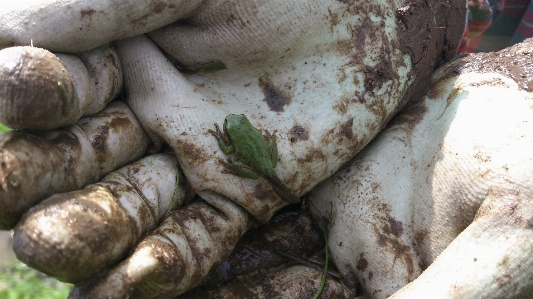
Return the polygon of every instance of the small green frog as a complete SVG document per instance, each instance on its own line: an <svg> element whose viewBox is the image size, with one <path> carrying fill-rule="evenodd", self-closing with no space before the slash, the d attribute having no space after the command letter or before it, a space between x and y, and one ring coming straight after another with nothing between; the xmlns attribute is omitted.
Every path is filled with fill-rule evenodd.
<svg viewBox="0 0 533 299"><path fill-rule="evenodd" d="M264 135L256 128L251 124L245 115L240 115L230 114L225 119L223 127L224 134L220 131L219 126L215 123L216 132L209 130L210 133L216 137L220 148L226 155L234 152L238 161L233 161L229 160L230 172L241 177L253 179L257 179L261 176L271 183L275 191L281 198L290 203L299 203L299 198L292 193L280 180L276 174L274 169L277 164L277 148L275 136L268 133Z"/></svg>

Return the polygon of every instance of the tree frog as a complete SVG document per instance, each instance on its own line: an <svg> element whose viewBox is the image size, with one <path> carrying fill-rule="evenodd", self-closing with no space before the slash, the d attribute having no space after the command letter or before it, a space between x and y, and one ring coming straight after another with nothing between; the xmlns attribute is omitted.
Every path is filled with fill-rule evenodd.
<svg viewBox="0 0 533 299"><path fill-rule="evenodd" d="M209 130L210 133L216 137L220 148L225 154L235 153L236 161L229 160L230 172L241 177L253 179L257 179L261 176L270 182L276 193L284 200L290 203L299 203L299 198L292 193L281 181L276 174L274 169L277 164L277 146L275 136L268 133L264 135L249 122L248 118L244 115L229 114L225 119L223 127L223 133L220 131L219 126L215 123L216 132Z"/></svg>

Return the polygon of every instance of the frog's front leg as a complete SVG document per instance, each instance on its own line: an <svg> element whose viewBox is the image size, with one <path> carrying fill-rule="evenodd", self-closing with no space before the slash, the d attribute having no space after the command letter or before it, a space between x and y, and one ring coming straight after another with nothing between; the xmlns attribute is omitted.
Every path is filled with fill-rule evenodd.
<svg viewBox="0 0 533 299"><path fill-rule="evenodd" d="M264 136L265 139L268 143L268 149L270 156L270 160L272 164L272 168L275 168L277 164L278 153L276 141L275 133L271 135L267 130Z"/></svg>
<svg viewBox="0 0 533 299"><path fill-rule="evenodd" d="M231 167L233 171L234 174L240 177L253 179L255 180L259 178L259 176L255 171L251 169L241 162L235 161L231 163Z"/></svg>
<svg viewBox="0 0 533 299"><path fill-rule="evenodd" d="M226 131L225 129L223 134L222 132L221 132L219 127L218 124L214 123L215 128L216 132L210 129L208 130L217 140L219 147L222 151L223 153L227 155L233 152L234 152L235 149L233 145L230 140L229 136Z"/></svg>

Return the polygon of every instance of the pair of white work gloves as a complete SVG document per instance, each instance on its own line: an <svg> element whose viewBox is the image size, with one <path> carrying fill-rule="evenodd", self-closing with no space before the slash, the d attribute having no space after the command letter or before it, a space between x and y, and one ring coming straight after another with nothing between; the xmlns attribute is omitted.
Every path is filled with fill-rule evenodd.
<svg viewBox="0 0 533 299"><path fill-rule="evenodd" d="M71 295L75 297L148 298L176 296L200 284L209 271L225 260L246 230L269 219L287 203L263 176L256 180L240 177L228 170L228 160L211 132L230 114L245 114L255 128L275 134L278 154L275 171L281 182L296 196L303 196L334 174L368 144L409 101L417 102L440 78L429 80L436 66L453 57L463 30L465 6L462 1L361 2L357 1L80 1L2 2L0 18L0 72L0 123L24 130L2 134L0 153L0 223L5 230L16 225L14 245L18 257L29 265L65 281L78 283ZM453 189L456 167L437 168L438 155L423 148L441 151L446 128L455 117L446 118L440 128L431 117L451 106L459 88L445 80L461 74L455 64L441 72L445 84L433 86L433 99L441 99L435 107L426 103L415 106L369 148L341 172L309 194L311 210L327 227L333 260L344 277L357 277L369 296L383 299L416 278L470 222L486 194L459 200L450 194L465 192ZM450 277L469 282L477 273L485 277L501 272L475 268L493 262L467 256L470 266L461 260L430 275L442 286L442 298L458 284ZM309 275L294 270L275 292L285 298L294 298L295 277ZM495 293L487 284L477 283L462 289L464 297ZM329 280L323 296L353 296L347 289ZM407 287L407 298L427 295L424 283ZM515 293L504 288L505 294L522 294L532 277L527 276ZM430 176L442 172L439 183L446 187L438 193ZM176 154L144 155L161 151L167 146ZM299 284L315 290L320 280ZM191 202L193 192L202 199ZM420 172L420 166L434 171ZM471 244L475 238L464 237Z"/></svg>

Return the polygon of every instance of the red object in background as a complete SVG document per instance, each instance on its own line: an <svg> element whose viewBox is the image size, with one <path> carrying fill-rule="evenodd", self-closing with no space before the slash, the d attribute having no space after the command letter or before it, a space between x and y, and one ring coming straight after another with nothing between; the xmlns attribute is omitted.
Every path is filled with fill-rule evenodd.
<svg viewBox="0 0 533 299"><path fill-rule="evenodd" d="M533 0L468 0L468 5L469 13L464 35L458 53L465 52L496 51L520 42L529 37L533 37Z"/></svg>
<svg viewBox="0 0 533 299"><path fill-rule="evenodd" d="M468 0L468 19L465 28L465 33L458 52L474 52L482 38L484 33L490 26L493 20L493 11L488 0Z"/></svg>
<svg viewBox="0 0 533 299"><path fill-rule="evenodd" d="M531 37L533 37L533 1L531 1L522 16L520 23L517 28L512 40L513 43L521 42L522 41L526 38Z"/></svg>

